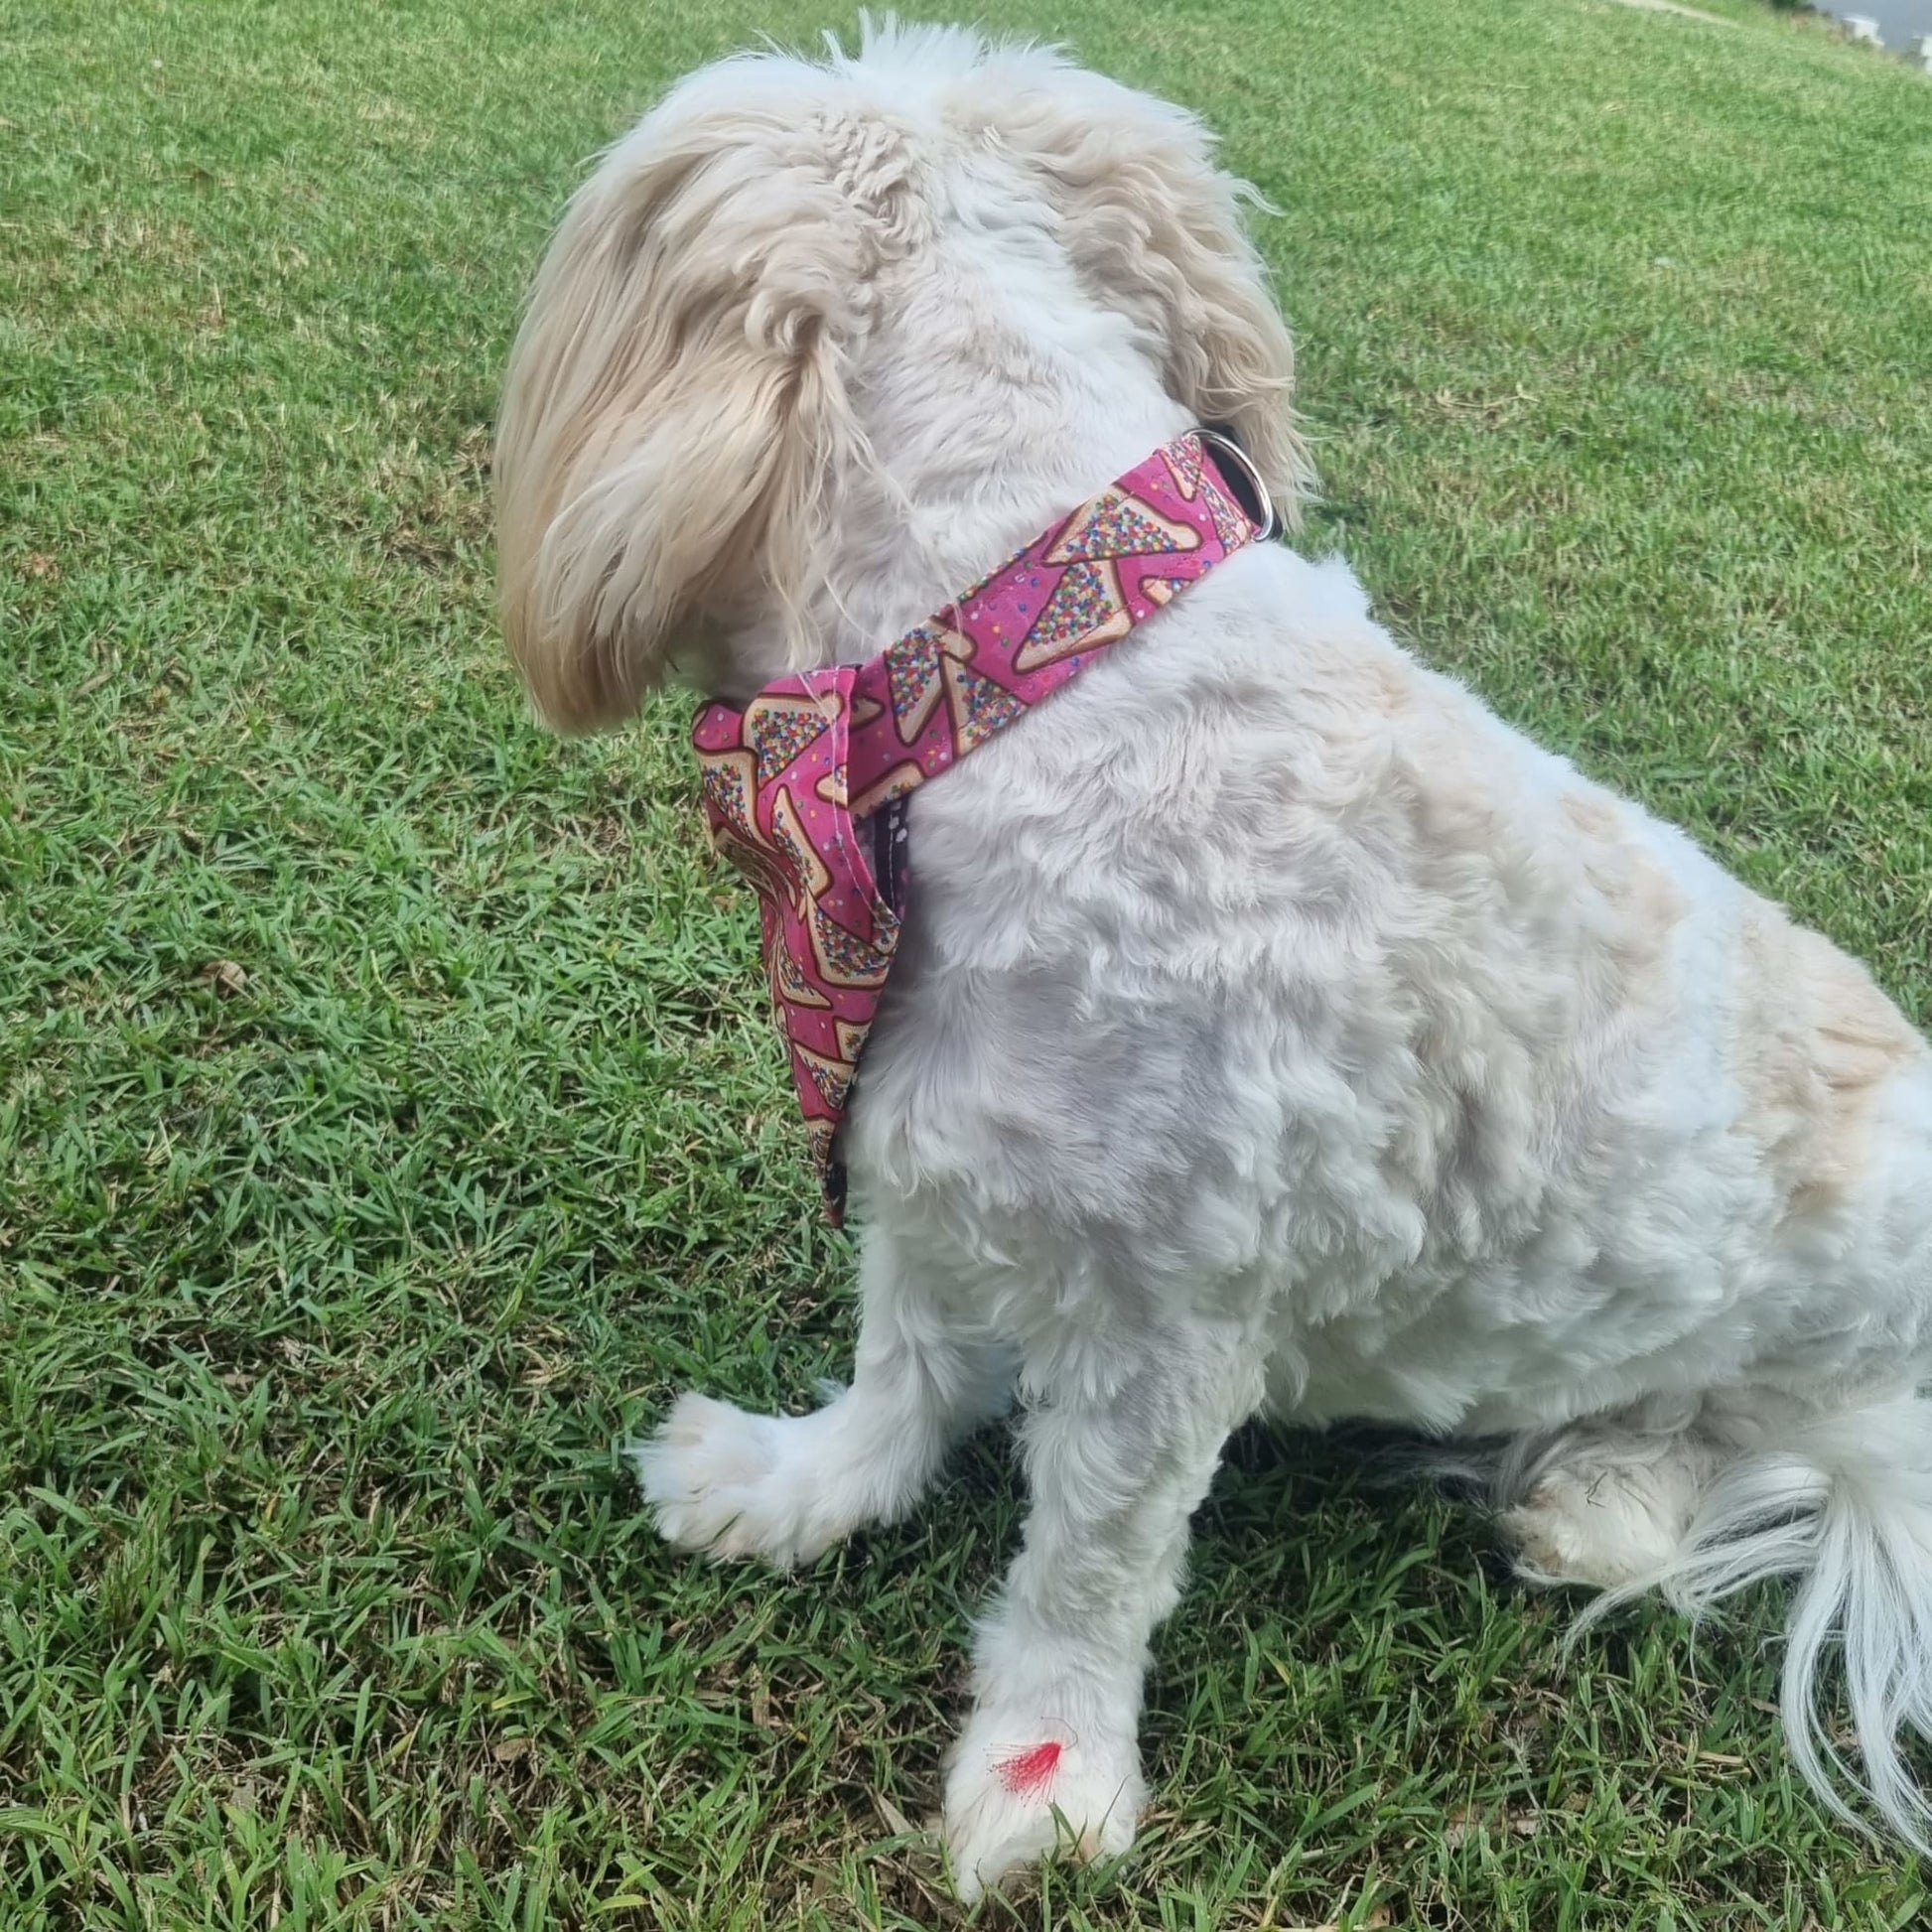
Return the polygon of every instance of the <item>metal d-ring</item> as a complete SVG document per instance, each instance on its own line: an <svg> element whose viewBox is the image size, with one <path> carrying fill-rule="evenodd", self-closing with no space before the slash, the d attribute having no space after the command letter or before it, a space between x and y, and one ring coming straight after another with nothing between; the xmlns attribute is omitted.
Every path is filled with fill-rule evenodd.
<svg viewBox="0 0 1932 1932"><path fill-rule="evenodd" d="M1219 430L1200 428L1196 433L1202 441L1232 460L1249 483L1263 514L1255 541L1267 541L1280 534L1282 527L1269 491L1256 466L1243 449L1229 436Z"/></svg>

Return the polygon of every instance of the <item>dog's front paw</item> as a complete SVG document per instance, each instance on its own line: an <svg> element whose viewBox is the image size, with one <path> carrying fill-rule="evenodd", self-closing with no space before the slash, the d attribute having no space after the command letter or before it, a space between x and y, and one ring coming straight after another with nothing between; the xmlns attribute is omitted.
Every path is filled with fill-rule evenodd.
<svg viewBox="0 0 1932 1932"><path fill-rule="evenodd" d="M690 1392L680 1397L661 1429L648 1441L628 1449L660 1534L672 1544L723 1559L760 1557L784 1569L813 1559L835 1540L811 1520L809 1491L797 1481L786 1454L786 1430L798 1427L791 1419L755 1416L727 1404Z"/></svg>
<svg viewBox="0 0 1932 1932"><path fill-rule="evenodd" d="M1007 1873L1058 1853L1088 1862L1119 1855L1131 1846L1146 1793L1135 1743L1079 1738L1063 1725L1028 1725L1008 1714L977 1713L955 1751L947 1782L943 1830L954 1882L962 1899L969 1904Z"/></svg>

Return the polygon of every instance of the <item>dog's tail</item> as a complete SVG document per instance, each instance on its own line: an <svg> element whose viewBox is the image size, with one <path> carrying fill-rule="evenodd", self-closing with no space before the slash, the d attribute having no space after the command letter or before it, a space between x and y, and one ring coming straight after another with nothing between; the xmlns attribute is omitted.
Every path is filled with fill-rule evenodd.
<svg viewBox="0 0 1932 1932"><path fill-rule="evenodd" d="M1781 1430L1774 1444L1754 1448L1716 1472L1682 1544L1659 1572L1597 1599L1585 1622L1653 1586L1694 1618L1756 1583L1780 1576L1795 1579L1781 1692L1782 1717L1789 1749L1803 1776L1840 1817L1868 1831L1846 1794L1863 1794L1888 1826L1922 1854L1932 1857L1932 1799L1917 1785L1900 1752L1902 1735L1932 1738L1932 1399L1908 1394ZM1827 1666L1837 1651L1860 1763L1849 1764L1827 1728Z"/></svg>

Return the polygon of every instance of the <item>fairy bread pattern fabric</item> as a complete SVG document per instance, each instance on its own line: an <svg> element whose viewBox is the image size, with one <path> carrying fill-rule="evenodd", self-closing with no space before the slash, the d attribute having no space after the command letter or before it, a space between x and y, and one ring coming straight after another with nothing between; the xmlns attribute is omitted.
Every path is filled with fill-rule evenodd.
<svg viewBox="0 0 1932 1932"><path fill-rule="evenodd" d="M1258 532L1202 439L1191 434L1159 451L869 662L788 676L763 688L741 713L720 702L703 707L693 731L713 846L743 872L759 897L764 961L802 1114L835 1224L841 1217L844 1183L835 1159L836 1136L905 916L903 864L880 865L875 817L1011 724Z"/></svg>

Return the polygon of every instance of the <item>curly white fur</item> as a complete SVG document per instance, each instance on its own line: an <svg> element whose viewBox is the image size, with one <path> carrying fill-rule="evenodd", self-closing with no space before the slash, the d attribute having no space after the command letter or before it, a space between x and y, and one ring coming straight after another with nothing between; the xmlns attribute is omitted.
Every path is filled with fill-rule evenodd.
<svg viewBox="0 0 1932 1932"><path fill-rule="evenodd" d="M1271 548L1243 553L1052 701L911 801L914 910L849 1117L847 1153L863 1241L861 1337L853 1386L815 1417L767 1420L688 1397L637 1461L662 1529L687 1546L793 1563L913 1504L955 1436L1017 1396L1033 1508L1021 1553L979 1639L974 1706L947 1779L947 1844L967 1893L1062 1841L1089 1854L1124 1848L1143 1792L1135 1735L1150 1633L1178 1597L1188 1524L1232 1428L1264 1406L1305 1422L1377 1417L1450 1438L1506 1436L1507 1522L1533 1570L1615 1588L1659 1581L1695 1607L1775 1571L1799 1573L1786 1713L1797 1760L1821 1790L1835 1787L1814 1697L1820 1652L1842 1636L1867 1793L1895 1828L1922 1839L1926 1808L1901 1771L1893 1734L1932 1724L1932 1416L1917 1396L1932 1340L1932 1055L1861 968L1726 876L1685 838L1539 750L1389 639L1345 567ZM1152 447L1201 418L1231 421L1285 499L1308 481L1290 418L1291 351L1203 131L1189 116L1032 49L991 47L958 30L887 30L817 65L759 55L694 74L614 149L573 204L537 284L508 379L498 460L505 624L541 705L567 726L620 718L669 669L738 700L785 667L864 658Z"/></svg>

